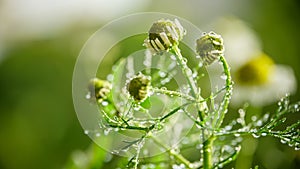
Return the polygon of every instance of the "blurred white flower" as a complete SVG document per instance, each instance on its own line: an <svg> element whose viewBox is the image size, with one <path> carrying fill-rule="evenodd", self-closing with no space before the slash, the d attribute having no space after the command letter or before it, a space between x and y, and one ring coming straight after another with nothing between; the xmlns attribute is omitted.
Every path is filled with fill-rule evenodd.
<svg viewBox="0 0 300 169"><path fill-rule="evenodd" d="M246 102L248 102L255 106L263 106L274 102L288 93L293 94L296 90L296 79L293 70L287 66L275 64L271 57L262 52L262 48L259 39L251 28L245 22L232 17L230 18L224 18L217 21L211 25L211 29L222 35L224 40L225 50L225 56L231 67L231 72L234 82L234 87L232 99L232 105L239 106ZM210 72L217 73L216 69ZM216 65L211 69L214 69L218 66ZM220 81L216 83L220 86ZM215 81L215 78L211 79Z"/></svg>
<svg viewBox="0 0 300 169"><path fill-rule="evenodd" d="M263 53L255 56L243 65L240 66L238 70L232 72L233 79L235 83L232 99L232 103L237 105L241 105L245 102L249 102L253 105L257 106L261 106L272 103L284 96L288 93L294 93L296 89L296 81L293 70L287 66L275 64L270 57Z"/></svg>

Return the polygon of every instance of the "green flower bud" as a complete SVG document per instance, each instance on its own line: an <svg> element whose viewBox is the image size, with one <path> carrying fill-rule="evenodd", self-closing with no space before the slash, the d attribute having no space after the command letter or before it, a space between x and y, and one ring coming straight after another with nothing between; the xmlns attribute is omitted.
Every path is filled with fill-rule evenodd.
<svg viewBox="0 0 300 169"><path fill-rule="evenodd" d="M185 34L185 30L177 19L174 20L174 22L170 20L160 19L152 25L149 31L149 35L147 39L144 42L144 46L145 46L149 49L155 52L163 51L167 51L173 46L178 45L180 40L182 40L182 39Z"/></svg>
<svg viewBox="0 0 300 169"><path fill-rule="evenodd" d="M102 101L107 99L107 97L111 91L111 84L107 81L96 78L94 78L89 81L88 88L89 92L87 96L87 99L95 101L93 100L95 100L99 102L103 102Z"/></svg>
<svg viewBox="0 0 300 169"><path fill-rule="evenodd" d="M197 43L196 50L199 56L203 61L204 66L205 65L209 65L219 58L219 56L223 55L224 51L224 49L223 40L221 36L213 32L209 32L208 34L204 32L202 36L196 41Z"/></svg>
<svg viewBox="0 0 300 169"><path fill-rule="evenodd" d="M148 77L142 74L138 74L138 75L131 79L127 85L127 89L130 95L131 96L133 97L135 101L140 102L144 101L148 96L149 92L150 81L150 77Z"/></svg>

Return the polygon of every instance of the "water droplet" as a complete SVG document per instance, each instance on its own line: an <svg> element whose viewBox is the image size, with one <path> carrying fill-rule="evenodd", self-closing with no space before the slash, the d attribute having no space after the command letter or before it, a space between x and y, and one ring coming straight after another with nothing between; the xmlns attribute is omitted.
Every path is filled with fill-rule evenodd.
<svg viewBox="0 0 300 169"><path fill-rule="evenodd" d="M222 164L218 164L219 169L220 168L223 168L224 165Z"/></svg>
<svg viewBox="0 0 300 169"><path fill-rule="evenodd" d="M262 126L263 122L262 124L262 120L258 120L256 124L256 126Z"/></svg>
<svg viewBox="0 0 300 169"><path fill-rule="evenodd" d="M90 93L86 94L85 98L87 99L91 99L91 93L89 92Z"/></svg>
<svg viewBox="0 0 300 169"><path fill-rule="evenodd" d="M198 66L199 68L203 67L203 63L201 62L199 62Z"/></svg>
<svg viewBox="0 0 300 169"><path fill-rule="evenodd" d="M279 141L283 144L286 144L288 142L284 139L282 139Z"/></svg>
<svg viewBox="0 0 300 169"><path fill-rule="evenodd" d="M187 59L186 58L182 58L182 61L185 65L187 63Z"/></svg>
<svg viewBox="0 0 300 169"><path fill-rule="evenodd" d="M111 129L109 128L108 128L104 130L104 135L108 135L110 133Z"/></svg>
<svg viewBox="0 0 300 169"><path fill-rule="evenodd" d="M113 82L113 76L114 75L111 74L107 75L107 80L111 82L112 80Z"/></svg>
<svg viewBox="0 0 300 169"><path fill-rule="evenodd" d="M197 144L196 147L196 149L202 149L203 145L201 144Z"/></svg>
<svg viewBox="0 0 300 169"><path fill-rule="evenodd" d="M228 77L224 74L223 73L220 77L222 78L220 79L226 80L227 78Z"/></svg>
<svg viewBox="0 0 300 169"><path fill-rule="evenodd" d="M235 121L237 121L237 123L242 124L243 123L243 119L239 118Z"/></svg>
<svg viewBox="0 0 300 169"><path fill-rule="evenodd" d="M100 133L96 133L95 135L96 137L100 137L101 134Z"/></svg>
<svg viewBox="0 0 300 169"><path fill-rule="evenodd" d="M195 71L192 76L194 78L196 78L198 75L197 71L196 73Z"/></svg>
<svg viewBox="0 0 300 169"><path fill-rule="evenodd" d="M166 77L167 74L165 72L159 71L159 76L162 78Z"/></svg>
<svg viewBox="0 0 300 169"><path fill-rule="evenodd" d="M300 147L295 147L296 152L297 151L300 150Z"/></svg>
<svg viewBox="0 0 300 169"><path fill-rule="evenodd" d="M229 131L230 129L231 131L232 127L231 125L227 125L226 127L225 125L225 130Z"/></svg>
<svg viewBox="0 0 300 169"><path fill-rule="evenodd" d="M192 71L190 69L186 69L186 73L188 76L192 76Z"/></svg>
<svg viewBox="0 0 300 169"><path fill-rule="evenodd" d="M109 103L107 101L103 101L101 102L102 106L107 106Z"/></svg>
<svg viewBox="0 0 300 169"><path fill-rule="evenodd" d="M105 157L104 162L106 162L106 163L111 161L111 160L113 156L109 153L107 153Z"/></svg>
<svg viewBox="0 0 300 169"><path fill-rule="evenodd" d="M259 135L255 133L254 133L251 135L255 138L259 138L261 136Z"/></svg>
<svg viewBox="0 0 300 169"><path fill-rule="evenodd" d="M252 116L251 119L252 121L256 121L257 120L257 116Z"/></svg>
<svg viewBox="0 0 300 169"><path fill-rule="evenodd" d="M265 132L261 133L261 136L267 136L267 134L268 133Z"/></svg>
<svg viewBox="0 0 300 169"><path fill-rule="evenodd" d="M239 137L241 135L239 133L235 133L234 135L235 137Z"/></svg>
<svg viewBox="0 0 300 169"><path fill-rule="evenodd" d="M84 134L88 135L89 134L89 130L84 130Z"/></svg>
<svg viewBox="0 0 300 169"><path fill-rule="evenodd" d="M263 117L263 120L266 121L268 120L269 116L269 114L265 114Z"/></svg>
<svg viewBox="0 0 300 169"><path fill-rule="evenodd" d="M242 118L243 117L245 116L245 112L244 109L239 109L238 112Z"/></svg>
<svg viewBox="0 0 300 169"><path fill-rule="evenodd" d="M172 60L176 60L176 56L175 55L171 55L170 57Z"/></svg>

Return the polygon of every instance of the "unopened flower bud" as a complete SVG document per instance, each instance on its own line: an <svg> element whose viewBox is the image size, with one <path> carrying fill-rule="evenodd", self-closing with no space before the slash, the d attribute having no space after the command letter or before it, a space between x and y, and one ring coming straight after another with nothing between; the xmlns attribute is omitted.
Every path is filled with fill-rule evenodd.
<svg viewBox="0 0 300 169"><path fill-rule="evenodd" d="M106 99L107 99L107 97L111 91L111 84L107 81L96 78L94 78L90 80L88 86L89 93L87 97L90 100L98 100L96 101L101 102Z"/></svg>
<svg viewBox="0 0 300 169"><path fill-rule="evenodd" d="M149 49L155 52L166 51L167 51L173 46L178 45L180 40L182 40L182 39L185 34L185 30L177 19L174 20L174 22L170 20L160 19L152 25L149 31L149 36L144 42L144 46L145 46Z"/></svg>
<svg viewBox="0 0 300 169"><path fill-rule="evenodd" d="M127 89L130 95L131 96L135 99L134 100L139 102L143 101L148 97L149 91L150 81L150 77L148 77L142 74L138 74L138 75L131 79L127 85Z"/></svg>
<svg viewBox="0 0 300 169"><path fill-rule="evenodd" d="M223 40L221 36L213 32L208 32L210 33L203 33L203 34L197 41L197 43L196 50L199 56L202 60L204 65L209 65L219 58L219 56L223 55L224 51L224 49Z"/></svg>

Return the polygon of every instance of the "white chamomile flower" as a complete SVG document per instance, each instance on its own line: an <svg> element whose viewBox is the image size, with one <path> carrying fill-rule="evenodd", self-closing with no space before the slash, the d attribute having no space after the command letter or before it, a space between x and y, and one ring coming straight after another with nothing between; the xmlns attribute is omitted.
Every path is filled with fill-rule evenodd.
<svg viewBox="0 0 300 169"><path fill-rule="evenodd" d="M272 103L276 101L280 98L286 95L286 93L294 93L296 89L296 81L293 70L289 66L279 65L275 64L269 56L263 53L253 57L253 58L243 65L239 67L239 69L233 72L233 78L235 82L235 86L233 95L232 102L237 105L243 104L245 102L249 102L254 105L261 106Z"/></svg>
<svg viewBox="0 0 300 169"><path fill-rule="evenodd" d="M224 41L224 45L226 49L225 56L231 67L231 72L234 82L234 87L232 99L232 104L238 106L246 102L248 102L255 106L263 106L275 102L280 98L286 95L286 93L294 93L296 89L296 79L293 70L287 66L275 64L271 57L262 52L262 48L260 44L260 41L253 30L244 22L235 18L228 18L219 20L213 24L212 28L222 35ZM210 72L216 73L216 71L214 70ZM218 86L221 82L217 82Z"/></svg>

